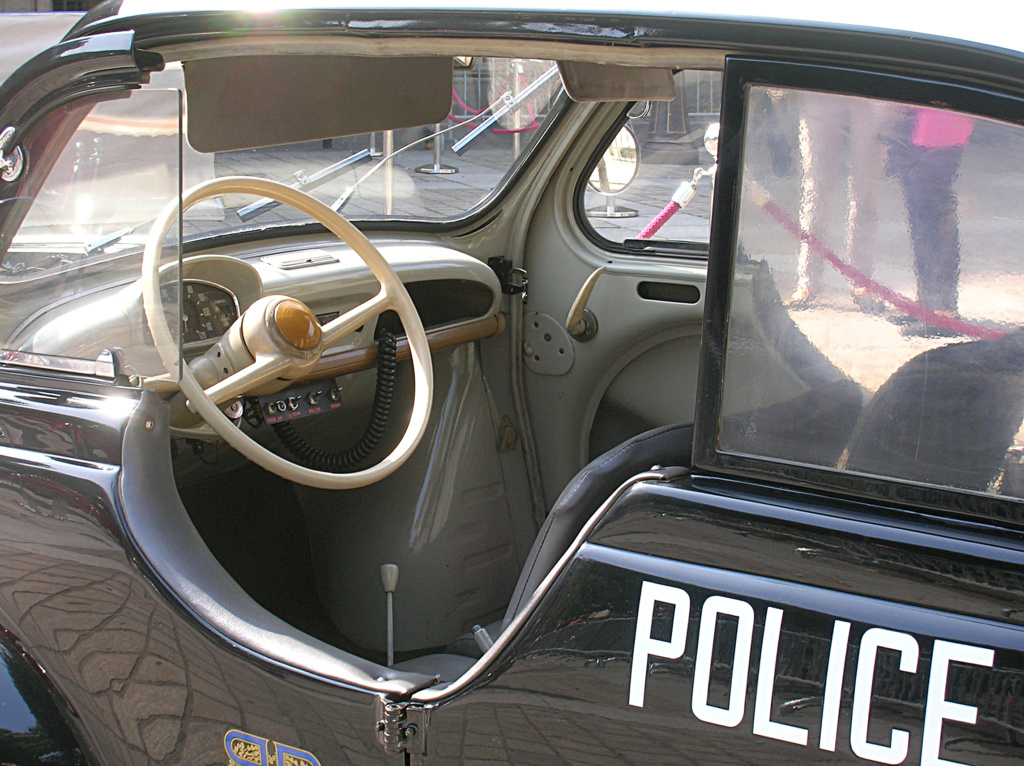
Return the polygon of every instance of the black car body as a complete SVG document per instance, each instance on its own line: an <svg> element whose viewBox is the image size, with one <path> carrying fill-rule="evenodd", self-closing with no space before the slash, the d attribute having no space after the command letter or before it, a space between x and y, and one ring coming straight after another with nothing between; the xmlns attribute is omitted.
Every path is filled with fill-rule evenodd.
<svg viewBox="0 0 1024 766"><path fill-rule="evenodd" d="M928 17L923 32L716 12L337 7L327 2L264 10L212 3L174 9L110 0L0 84L0 656L0 761L22 764L759 763L1009 764L1024 758L1024 235L1024 55L1005 29ZM304 207L289 214L275 194Z"/></svg>

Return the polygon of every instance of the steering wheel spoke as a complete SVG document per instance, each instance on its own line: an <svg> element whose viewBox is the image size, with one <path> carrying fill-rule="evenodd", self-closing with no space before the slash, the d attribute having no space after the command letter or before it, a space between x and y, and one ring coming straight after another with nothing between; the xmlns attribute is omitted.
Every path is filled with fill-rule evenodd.
<svg viewBox="0 0 1024 766"><path fill-rule="evenodd" d="M323 348L329 348L355 330L393 306L386 289L383 285L380 290L375 296L333 320L323 326Z"/></svg>
<svg viewBox="0 0 1024 766"><path fill-rule="evenodd" d="M252 364L205 390L206 395L216 404L221 404L276 378L290 366L290 362L287 358L271 357L263 357L258 359Z"/></svg>

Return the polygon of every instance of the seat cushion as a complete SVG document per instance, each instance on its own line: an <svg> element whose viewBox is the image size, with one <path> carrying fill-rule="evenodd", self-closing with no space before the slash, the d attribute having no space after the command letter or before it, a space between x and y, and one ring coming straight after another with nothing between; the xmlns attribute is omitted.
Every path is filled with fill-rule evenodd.
<svg viewBox="0 0 1024 766"><path fill-rule="evenodd" d="M395 664L393 669L430 676L437 676L440 683L449 683L455 680L465 673L476 662L474 658L453 654L428 654L426 655Z"/></svg>

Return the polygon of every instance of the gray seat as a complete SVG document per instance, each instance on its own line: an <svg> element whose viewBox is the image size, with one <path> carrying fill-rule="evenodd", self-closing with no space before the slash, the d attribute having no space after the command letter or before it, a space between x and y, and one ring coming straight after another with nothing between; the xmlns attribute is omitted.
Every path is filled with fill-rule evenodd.
<svg viewBox="0 0 1024 766"><path fill-rule="evenodd" d="M554 504L535 540L514 591L503 620L485 627L495 639L525 605L547 575L579 534L584 525L610 495L629 478L654 466L689 466L692 454L693 425L673 425L650 430L632 438L596 458L573 477ZM448 647L448 652L478 658L481 654L471 634L465 634Z"/></svg>
<svg viewBox="0 0 1024 766"><path fill-rule="evenodd" d="M849 444L847 470L927 484L988 492L989 483L998 474L1024 416L1024 330L1015 330L1002 338L956 343L925 351L904 364L878 390L865 409Z"/></svg>

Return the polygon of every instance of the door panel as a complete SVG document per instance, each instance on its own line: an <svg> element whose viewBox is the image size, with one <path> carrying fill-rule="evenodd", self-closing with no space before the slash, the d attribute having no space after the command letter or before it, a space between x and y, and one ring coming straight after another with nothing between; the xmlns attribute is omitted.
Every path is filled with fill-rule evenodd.
<svg viewBox="0 0 1024 766"><path fill-rule="evenodd" d="M1019 618L994 607L1020 596L1021 553L1008 553L998 541L981 535L954 544L947 535L900 531L850 515L827 522L831 545L823 546L821 516L792 502L742 499L696 489L686 480L669 485L638 484L618 501L516 639L498 677L432 713L433 754L451 756L482 743L494 757L526 762L780 764L794 761L817 763L962 763L974 766L1017 762L1024 754L1020 730L1024 714L1018 691L1024 683L1024 629Z"/></svg>
<svg viewBox="0 0 1024 766"><path fill-rule="evenodd" d="M527 318L536 311L562 327L583 283L598 267L606 267L586 305L597 319L598 331L590 341L573 340L564 332L560 339L571 345L573 360L568 370L547 371L524 360L524 381L548 508L572 476L612 439L620 441L655 426L679 422L678 417L691 417L693 389L686 381L696 378L695 338L699 337L706 267L701 262L618 255L601 250L582 235L571 213L576 163L586 162L584 139L561 164L532 221L526 249L525 265L529 275L528 304L523 308ZM640 283L651 282L685 285L697 290L693 304L641 298ZM638 387L631 384L640 370L648 384ZM593 429L595 445L590 444Z"/></svg>

